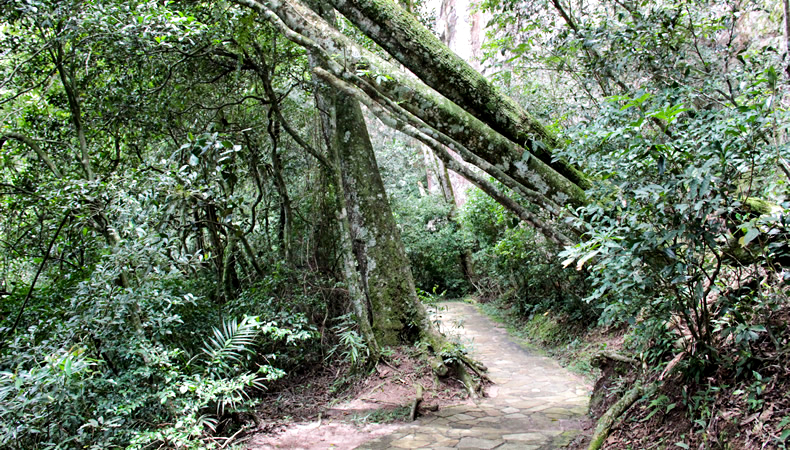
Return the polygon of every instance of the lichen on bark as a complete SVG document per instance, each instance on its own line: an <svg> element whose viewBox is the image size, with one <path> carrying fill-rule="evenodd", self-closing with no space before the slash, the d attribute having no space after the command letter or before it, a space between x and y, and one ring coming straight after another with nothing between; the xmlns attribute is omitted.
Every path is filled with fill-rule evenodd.
<svg viewBox="0 0 790 450"><path fill-rule="evenodd" d="M558 146L559 142L554 134L513 100L499 90L481 74L451 50L414 17L391 0L329 0L331 4L363 32L410 70L424 82L516 144L524 146L545 163L583 189L591 187L587 177L567 161L553 158L551 150Z"/></svg>
<svg viewBox="0 0 790 450"><path fill-rule="evenodd" d="M326 68L336 76L358 86L370 94L369 90L374 90L396 102L430 126L463 143L471 151L492 164L501 164L506 167L508 175L535 191L534 181L536 176L553 191L550 196L556 198L566 198L572 206L586 205L587 199L582 189L538 158L528 158L529 173L515 169L513 165L503 163L522 159L525 149L502 135L436 91L432 89L398 67L348 39L298 0L270 0L264 5L253 0L235 0L240 3L251 5L264 12L293 41L323 55ZM361 78L357 75L356 67L363 67L367 75ZM558 191L562 196L555 196Z"/></svg>
<svg viewBox="0 0 790 450"><path fill-rule="evenodd" d="M337 124L335 144L339 153L340 165L349 217L354 250L363 285L370 301L373 331L380 346L415 343L419 338L421 317L424 313L420 307L408 262L383 184L359 103L347 95L338 95L336 99Z"/></svg>

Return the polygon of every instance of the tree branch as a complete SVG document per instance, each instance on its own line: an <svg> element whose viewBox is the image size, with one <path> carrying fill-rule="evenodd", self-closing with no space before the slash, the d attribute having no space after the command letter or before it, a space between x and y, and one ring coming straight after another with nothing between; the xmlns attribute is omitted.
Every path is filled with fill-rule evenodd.
<svg viewBox="0 0 790 450"><path fill-rule="evenodd" d="M451 170L457 173L476 185L495 200L513 212L520 218L534 227L550 240L560 245L572 245L572 241L551 227L525 208L503 193L493 184L477 174L468 167L458 161L449 154L442 144L438 142L426 133L408 124L406 119L396 116L351 85L334 76L325 70L317 67L313 69L314 73L332 86L353 97L364 104L386 124L402 131L428 145L447 166Z"/></svg>
<svg viewBox="0 0 790 450"><path fill-rule="evenodd" d="M40 160L44 163L57 178L62 178L62 173L38 144L34 139L19 133L13 132L6 132L4 135L0 136L0 150L7 139L13 139L23 143L32 149L37 155Z"/></svg>
<svg viewBox="0 0 790 450"><path fill-rule="evenodd" d="M28 304L33 292L38 279L46 264L56 240L62 229L71 215L71 211L68 211L61 221L55 233L50 241L47 251L44 255L31 284L31 285L24 300L21 308L11 328L5 333L1 342L4 342L6 338L14 333Z"/></svg>

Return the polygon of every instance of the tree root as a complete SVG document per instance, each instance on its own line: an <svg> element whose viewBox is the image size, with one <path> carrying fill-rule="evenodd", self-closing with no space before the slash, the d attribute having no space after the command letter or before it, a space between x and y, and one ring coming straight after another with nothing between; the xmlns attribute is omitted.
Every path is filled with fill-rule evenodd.
<svg viewBox="0 0 790 450"><path fill-rule="evenodd" d="M418 409L420 404L423 400L423 393L424 389L423 386L418 383L416 385L416 393L415 398L411 406L410 415L410 421L414 421L416 418L418 413Z"/></svg>
<svg viewBox="0 0 790 450"><path fill-rule="evenodd" d="M444 377L448 375L449 369L440 356L434 353L432 353L427 356L432 369L433 373L440 377Z"/></svg>
<svg viewBox="0 0 790 450"><path fill-rule="evenodd" d="M596 367L600 368L606 364L607 364L607 361L613 361L621 363L627 364L633 367L638 367L638 361L634 359L621 354L607 351L603 351L593 357L592 362Z"/></svg>
<svg viewBox="0 0 790 450"><path fill-rule="evenodd" d="M656 389L656 385L645 386L642 381L637 381L633 387L628 391L614 404L613 404L598 421L596 428L590 443L588 450L599 450L602 446L619 417L629 409L638 399L644 395L651 395Z"/></svg>
<svg viewBox="0 0 790 450"><path fill-rule="evenodd" d="M481 363L463 354L453 354L449 368L442 355L444 349L453 348L454 344L425 317L422 323L422 340L427 346L425 355L428 360L435 375L439 377L447 377L452 371L462 383L471 397L475 399L481 397L483 384L491 380L485 374L487 368Z"/></svg>
<svg viewBox="0 0 790 450"><path fill-rule="evenodd" d="M463 384L470 396L475 399L479 398L482 394L484 383L491 381L486 375L487 367L481 363L465 355L455 355L450 363L445 362L441 355L441 349L454 345L447 340L444 335L437 333L431 336L431 340L425 355L431 366L434 375L441 378L454 373L458 380Z"/></svg>
<svg viewBox="0 0 790 450"><path fill-rule="evenodd" d="M461 358L465 365L472 369L479 378L483 381L490 381L489 377L484 373L488 371L488 369L485 365L471 358L465 356Z"/></svg>
<svg viewBox="0 0 790 450"><path fill-rule="evenodd" d="M454 367L457 377L462 382L471 398L478 399L482 393L482 382L475 379L466 368L469 367L465 364L456 363Z"/></svg>

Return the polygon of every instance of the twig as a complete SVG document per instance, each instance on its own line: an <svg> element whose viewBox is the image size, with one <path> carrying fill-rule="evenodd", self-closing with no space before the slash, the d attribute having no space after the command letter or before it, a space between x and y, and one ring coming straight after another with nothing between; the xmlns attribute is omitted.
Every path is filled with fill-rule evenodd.
<svg viewBox="0 0 790 450"><path fill-rule="evenodd" d="M70 209L65 215L59 225L49 244L47 251L44 255L25 298L22 306L11 328L4 334L2 342L4 342L6 338L14 333L28 304L33 292L38 279L45 266L57 238L60 232L71 215Z"/></svg>
<svg viewBox="0 0 790 450"><path fill-rule="evenodd" d="M239 430L230 437L225 440L224 444L223 444L218 448L222 449L227 447L230 443L234 441L234 440L240 433L245 432L246 432L247 428L246 426L242 426Z"/></svg>

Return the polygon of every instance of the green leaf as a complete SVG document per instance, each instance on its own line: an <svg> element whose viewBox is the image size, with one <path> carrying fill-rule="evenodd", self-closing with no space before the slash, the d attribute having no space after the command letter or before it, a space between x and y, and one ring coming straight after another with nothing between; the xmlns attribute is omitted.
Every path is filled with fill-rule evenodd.
<svg viewBox="0 0 790 450"><path fill-rule="evenodd" d="M578 271L580 271L585 263L599 253L600 253L600 250L594 250L583 257L577 262L576 269Z"/></svg>
<svg viewBox="0 0 790 450"><path fill-rule="evenodd" d="M634 106L640 106L646 101L652 97L652 94L648 93L644 94L638 98L632 100L628 103L622 107L621 106L620 111L623 111L630 108Z"/></svg>
<svg viewBox="0 0 790 450"><path fill-rule="evenodd" d="M742 247L746 247L750 242L760 235L760 231L756 228L750 228L744 236L739 239L739 243Z"/></svg>
<svg viewBox="0 0 790 450"><path fill-rule="evenodd" d="M66 375L66 377L70 377L72 374L72 360L71 356L68 356L65 361L64 367L63 368L64 372Z"/></svg>

